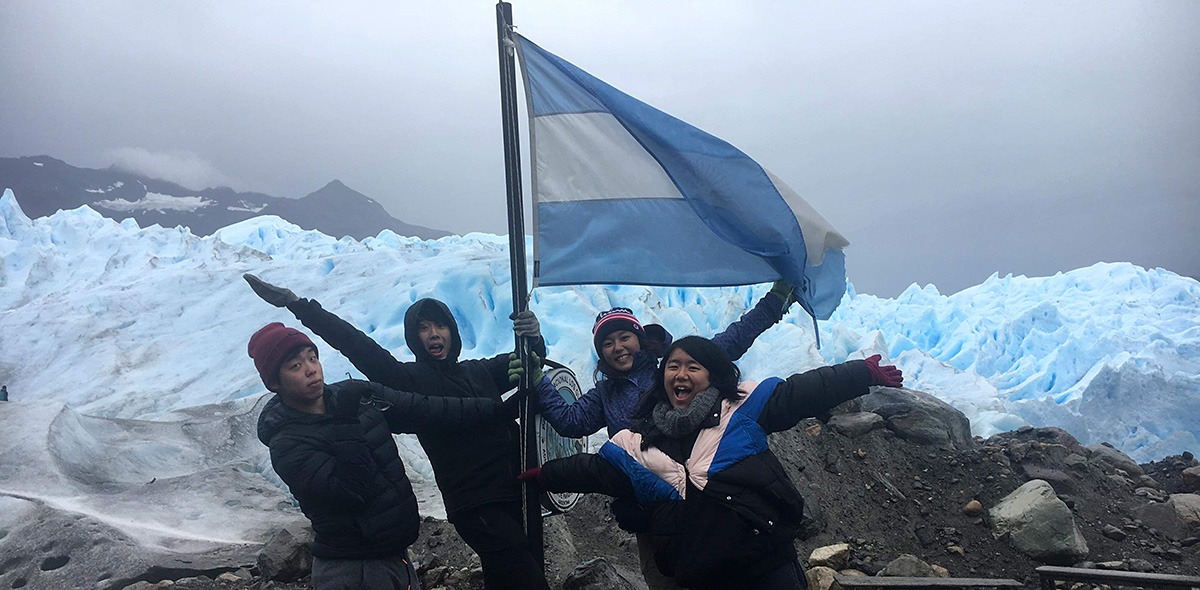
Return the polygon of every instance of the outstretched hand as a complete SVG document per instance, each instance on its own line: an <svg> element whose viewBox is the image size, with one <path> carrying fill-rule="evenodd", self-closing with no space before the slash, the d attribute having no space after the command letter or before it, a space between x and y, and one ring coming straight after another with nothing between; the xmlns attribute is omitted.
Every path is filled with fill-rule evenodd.
<svg viewBox="0 0 1200 590"><path fill-rule="evenodd" d="M793 303L797 301L794 288L792 285L781 279L774 282L769 292L775 294L781 298L784 311Z"/></svg>
<svg viewBox="0 0 1200 590"><path fill-rule="evenodd" d="M900 387L903 383L903 378L902 371L894 365L879 366L882 358L880 354L875 354L865 360L870 376L870 385L875 385L891 387Z"/></svg>
<svg viewBox="0 0 1200 590"><path fill-rule="evenodd" d="M299 299L291 290L268 283L263 281L253 274L247 273L242 276L249 284L253 291L261 298L265 301L277 307L285 307L289 304Z"/></svg>
<svg viewBox="0 0 1200 590"><path fill-rule="evenodd" d="M517 384L524 373L524 367L519 356L516 352L509 353L508 376L509 384ZM544 374L542 368L542 359L535 353L531 351L529 355L530 364L534 367L532 373L531 384L536 385L540 382Z"/></svg>

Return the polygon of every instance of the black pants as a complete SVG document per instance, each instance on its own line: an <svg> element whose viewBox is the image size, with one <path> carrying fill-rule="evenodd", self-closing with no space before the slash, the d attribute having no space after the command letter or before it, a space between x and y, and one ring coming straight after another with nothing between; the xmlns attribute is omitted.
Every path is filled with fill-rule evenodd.
<svg viewBox="0 0 1200 590"><path fill-rule="evenodd" d="M327 559L314 557L312 567L311 582L314 590L422 590L416 573L406 555L391 558L362 560L346 559Z"/></svg>
<svg viewBox="0 0 1200 590"><path fill-rule="evenodd" d="M542 566L533 556L523 529L523 518L520 501L511 501L486 504L455 513L449 519L460 536L480 557L484 577L485 589L490 590L549 590Z"/></svg>
<svg viewBox="0 0 1200 590"><path fill-rule="evenodd" d="M793 560L777 567L767 572L755 580L749 582L744 588L756 590L807 590L808 586L804 572L797 560Z"/></svg>

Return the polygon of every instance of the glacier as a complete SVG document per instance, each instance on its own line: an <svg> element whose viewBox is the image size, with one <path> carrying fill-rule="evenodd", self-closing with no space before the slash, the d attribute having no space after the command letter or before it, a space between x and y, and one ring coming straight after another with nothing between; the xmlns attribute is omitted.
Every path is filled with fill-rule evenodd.
<svg viewBox="0 0 1200 590"><path fill-rule="evenodd" d="M199 238L184 228L140 227L130 219L116 223L85 207L37 219L27 218L10 190L0 200L0 383L7 385L12 402L0 405L0 451L8 477L0 477L0 497L86 505L79 487L192 478L199 482L231 464L231 489L266 493L246 477L282 488L246 422L266 393L245 350L250 334L269 321L300 325L289 313L259 300L240 277L248 272L314 299L366 332L401 360L413 359L404 342L402 315L411 302L427 296L445 300L460 322L464 359L511 351L511 293L506 237L477 233L425 241L388 232L359 241L307 231L274 216L257 217ZM831 320L819 322L821 348L817 348L811 319L797 306L761 337L739 363L745 377L756 380L879 353L905 370L906 386L936 395L967 414L974 434L984 437L1026 425L1063 427L1086 444L1107 442L1142 462L1200 447L1200 282L1162 269L1145 269L1126 263L1101 263L1049 277L998 276L949 296L915 284L893 300L857 293L850 284ZM689 334L714 335L754 304L770 285L717 288L594 286L538 288L530 296L553 359L574 368L584 389L592 385L595 360L589 329L597 312L617 305L630 307L643 322L660 322L677 337ZM413 436L397 437L425 514L443 515L427 460ZM347 360L327 346L320 346L327 381L360 376ZM257 509L288 500L282 494L228 510ZM35 476L38 461L51 461L58 473ZM200 530L177 543L211 534ZM218 536L237 538L237 527ZM25 452L41 459L14 459Z"/></svg>

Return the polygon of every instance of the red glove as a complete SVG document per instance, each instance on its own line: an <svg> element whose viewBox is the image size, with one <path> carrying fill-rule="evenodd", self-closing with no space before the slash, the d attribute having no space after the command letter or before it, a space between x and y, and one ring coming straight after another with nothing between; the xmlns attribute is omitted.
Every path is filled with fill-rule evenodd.
<svg viewBox="0 0 1200 590"><path fill-rule="evenodd" d="M518 480L527 483L542 484L542 471L541 467L535 467L520 473L517 477Z"/></svg>
<svg viewBox="0 0 1200 590"><path fill-rule="evenodd" d="M881 354L875 354L865 360L870 376L870 385L877 385L891 387L900 387L903 382L903 376L901 370L894 365L880 366Z"/></svg>

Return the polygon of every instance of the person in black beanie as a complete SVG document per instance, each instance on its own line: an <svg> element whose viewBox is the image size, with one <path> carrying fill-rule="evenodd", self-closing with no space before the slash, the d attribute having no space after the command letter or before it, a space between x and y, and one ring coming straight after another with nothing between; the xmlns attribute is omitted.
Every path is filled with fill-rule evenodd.
<svg viewBox="0 0 1200 590"><path fill-rule="evenodd" d="M276 394L264 406L258 421L258 438L269 447L272 465L311 522L314 530L312 585L315 590L353 589L372 590L419 590L419 582L406 550L417 539L419 522L416 499L391 434L454 429L461 434L470 427L513 420L517 407L488 399L441 399L396 390L356 379L326 385L316 345L304 333L274 321L252 334L247 349L266 388Z"/></svg>
<svg viewBox="0 0 1200 590"><path fill-rule="evenodd" d="M542 564L535 558L524 532L520 485L516 478L521 466L519 430L515 422L485 424L465 436L458 430L428 428L416 434L430 461L450 521L462 539L479 555L487 590L549 590ZM497 400L515 385L523 369L510 353L483 359L459 360L462 344L457 322L446 303L430 298L417 300L404 314L405 341L417 360L403 363L362 331L325 309L315 300L298 298L291 290L267 283L249 273L243 277L263 300L278 307L285 307L308 328L341 353L370 380L397 389L413 391L433 397ZM513 331L530 339L532 352L542 359L547 355L536 316L528 310L513 318Z"/></svg>

